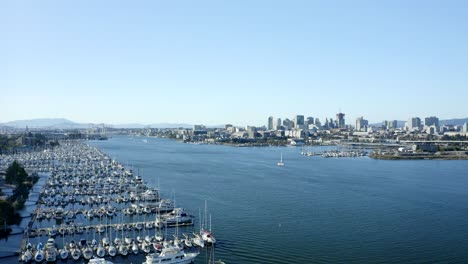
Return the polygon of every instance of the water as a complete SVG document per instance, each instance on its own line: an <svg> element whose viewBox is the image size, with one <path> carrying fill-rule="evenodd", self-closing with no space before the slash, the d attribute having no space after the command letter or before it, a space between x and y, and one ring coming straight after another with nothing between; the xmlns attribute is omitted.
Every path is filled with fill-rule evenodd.
<svg viewBox="0 0 468 264"><path fill-rule="evenodd" d="M117 136L105 141L89 141L120 162L138 167L148 185L156 187L159 183L164 197L175 197L178 204L198 216L198 209L203 210L205 199L212 215L213 231L218 241L215 258L231 263L419 263L425 262L464 263L468 261L468 184L467 161L386 161L367 158L347 158L331 159L301 156L299 148L272 147L256 148L243 148L209 145L191 145L165 139ZM195 263L208 263L209 256L203 251ZM282 168L276 166L282 152L286 166Z"/></svg>
<svg viewBox="0 0 468 264"><path fill-rule="evenodd" d="M272 147L254 148L243 148L209 145L191 145L165 139L147 138L147 144L139 137L118 136L106 141L90 142L118 160L140 168L144 179L152 186L157 186L159 180L163 195L167 197L175 194L178 204L198 214L198 208L203 209L205 199L213 220L213 230L219 242L216 248L216 259L221 259L227 263L357 263L370 262L377 263L468 262L468 177L466 161L386 161L367 158L348 158L330 159L301 156L299 148ZM275 166L282 152L286 166L282 168ZM206 263L208 256L201 254L196 263Z"/></svg>

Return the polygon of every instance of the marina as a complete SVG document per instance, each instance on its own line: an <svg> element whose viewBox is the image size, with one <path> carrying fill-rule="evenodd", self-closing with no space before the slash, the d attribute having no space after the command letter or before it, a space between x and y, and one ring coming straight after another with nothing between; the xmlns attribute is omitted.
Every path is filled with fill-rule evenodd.
<svg viewBox="0 0 468 264"><path fill-rule="evenodd" d="M368 152L363 150L355 149L350 149L348 150L331 150L314 152L309 150L307 151L303 150L301 151L301 155L308 156L320 156L326 158L343 158L345 157L350 158L363 157L368 155Z"/></svg>
<svg viewBox="0 0 468 264"><path fill-rule="evenodd" d="M157 229L155 225L158 213L144 213L145 205L151 205L150 196L136 195L133 202L124 202L131 199L130 194L119 191L115 184L110 189L113 194L100 195L76 186L87 198L81 199L82 194L66 195L70 188L45 188L52 178L48 163L59 165L59 161L40 160L52 154L45 152L31 154L25 153L2 156L0 163L10 164L14 158L20 161L30 174L30 168L41 169L40 178L31 191L25 210L20 212L23 217L20 230L12 225L16 232L23 233L36 210L46 213L42 220L36 220L30 231L36 230L36 237L29 237L33 252L39 241L45 246L49 238L48 232L55 224L56 263L87 263L82 251L77 261L73 259L72 250L63 251L62 244L75 245L74 254L77 258L81 241L92 243L94 239L103 244L105 261L116 263L145 263L146 255L153 254L155 250L145 253L139 248L137 236L142 243L146 236L159 240L165 238L170 242L178 232L179 244L183 239L184 253L201 253L195 258L194 263L206 264L221 259L227 263L310 263L311 258L317 263L373 263L377 262L416 263L425 258L440 262L462 262L466 257L466 196L467 180L463 173L466 167L464 161L395 161L375 160L367 157L333 159L320 156L308 157L300 154L302 148L233 148L228 146L183 144L172 140L147 137L136 137L115 135L105 141L86 141L88 145L106 154L110 163L113 159L135 175L127 178L135 180L137 175L149 190L158 190L161 201L168 199L175 208L182 208L193 217L193 225ZM12 235L0 241L1 250L14 252L19 250L23 235ZM121 254L115 245L116 255L112 258L104 245L117 238L121 241L136 240L136 247L122 247ZM200 229L210 230L210 214L216 246L212 247L203 241ZM153 227L139 230L126 224L153 222ZM311 147L307 149L316 153L335 149L334 147ZM18 263L18 256L0 259L1 264ZM103 212L110 205L115 208L115 216L109 217ZM60 235L61 225L69 227L65 236ZM62 216L62 220L53 218L55 208ZM282 155L285 167L276 166ZM68 258L62 262L60 253L66 256L68 251ZM60 195L61 199L51 198L52 193ZM209 210L204 209L204 201L208 201ZM84 211L93 215L92 219L85 216ZM94 227L101 227L102 233L96 232ZM47 189L48 195L40 196ZM103 211L102 217L95 214Z"/></svg>
<svg viewBox="0 0 468 264"><path fill-rule="evenodd" d="M28 170L45 173L47 179L38 196L37 207L30 216L19 251L19 261L25 263L53 262L59 260L83 261L81 259L94 263L107 263L117 256L146 255L146 263L190 263L199 255L199 248L213 245L216 241L210 231L201 225L197 231L194 226L194 217L183 208L177 207L175 199L162 198L158 188L149 188L140 176L106 155L94 147L78 142L63 142L60 147L43 151L4 157L3 163L7 164L10 160L17 160L26 166Z"/></svg>

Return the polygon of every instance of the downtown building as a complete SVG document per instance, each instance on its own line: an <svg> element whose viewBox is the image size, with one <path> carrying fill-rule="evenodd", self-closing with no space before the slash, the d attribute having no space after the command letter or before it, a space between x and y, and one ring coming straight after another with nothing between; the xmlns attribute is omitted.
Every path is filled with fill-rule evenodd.
<svg viewBox="0 0 468 264"><path fill-rule="evenodd" d="M406 127L408 131L419 131L421 126L421 119L418 117L412 117L410 118L409 118L406 124Z"/></svg>
<svg viewBox="0 0 468 264"><path fill-rule="evenodd" d="M361 132L367 132L368 122L368 120L366 120L361 116L356 119L356 128L355 126L356 131Z"/></svg>

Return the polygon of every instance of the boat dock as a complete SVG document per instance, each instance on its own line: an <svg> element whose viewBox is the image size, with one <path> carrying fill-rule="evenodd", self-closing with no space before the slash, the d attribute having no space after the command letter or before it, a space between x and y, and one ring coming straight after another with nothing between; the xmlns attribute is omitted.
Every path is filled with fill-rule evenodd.
<svg viewBox="0 0 468 264"><path fill-rule="evenodd" d="M214 241L213 236L204 236L208 231L193 229L195 217L183 209L175 206L173 201L162 198L159 189L149 187L140 176L95 148L79 142L63 142L60 146L48 151L22 154L10 158L19 159L25 167L48 173L48 177L38 196L37 206L30 216L18 253L21 262L35 262L63 260L71 258L76 261L83 259L88 260L94 256L103 257L125 256L131 251L133 255L153 253L157 254L166 248L176 248L180 251L193 251ZM179 238L179 227L184 234L184 238Z"/></svg>

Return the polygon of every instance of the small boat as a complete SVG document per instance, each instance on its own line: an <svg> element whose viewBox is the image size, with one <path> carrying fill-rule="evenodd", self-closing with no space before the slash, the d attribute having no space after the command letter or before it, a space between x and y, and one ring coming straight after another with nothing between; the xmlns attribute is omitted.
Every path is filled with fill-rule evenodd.
<svg viewBox="0 0 468 264"><path fill-rule="evenodd" d="M194 237L192 238L192 242L196 245L203 248L205 245L205 243L201 236L199 234L193 233Z"/></svg>
<svg viewBox="0 0 468 264"><path fill-rule="evenodd" d="M97 248L96 251L96 255L101 258L103 258L105 255L106 254L105 249L102 245L101 243L100 243Z"/></svg>
<svg viewBox="0 0 468 264"><path fill-rule="evenodd" d="M114 245L110 245L108 249L108 254L112 257L113 257L117 254L117 250L115 246Z"/></svg>
<svg viewBox="0 0 468 264"><path fill-rule="evenodd" d="M88 245L85 249L84 247L82 254L83 252L83 257L88 260L92 258L93 256L93 252L92 248Z"/></svg>
<svg viewBox="0 0 468 264"><path fill-rule="evenodd" d="M65 246L64 248L60 249L59 252L60 257L62 260L66 260L67 259L69 255L69 251L68 251Z"/></svg>
<svg viewBox="0 0 468 264"><path fill-rule="evenodd" d="M55 262L57 258L57 252L55 248L53 247L49 248L48 248L45 253L45 258L47 262Z"/></svg>
<svg viewBox="0 0 468 264"><path fill-rule="evenodd" d="M21 256L21 260L25 263L29 263L32 260L33 256L29 248L25 250Z"/></svg>
<svg viewBox="0 0 468 264"><path fill-rule="evenodd" d="M81 256L81 251L76 247L71 250L71 255L74 260L78 260Z"/></svg>
<svg viewBox="0 0 468 264"><path fill-rule="evenodd" d="M133 241L133 243L131 249L132 251L135 255L139 253L139 249L137 244L136 241Z"/></svg>
<svg viewBox="0 0 468 264"><path fill-rule="evenodd" d="M121 244L119 247L119 254L123 256L126 256L128 253L127 247L125 245Z"/></svg>
<svg viewBox="0 0 468 264"><path fill-rule="evenodd" d="M184 245L188 248L192 247L193 245L191 240L187 234L183 234L184 238Z"/></svg>
<svg viewBox="0 0 468 264"><path fill-rule="evenodd" d="M42 249L38 249L35 254L34 256L34 260L39 263L43 261L44 259L44 254Z"/></svg>
<svg viewBox="0 0 468 264"><path fill-rule="evenodd" d="M283 167L285 165L283 161L283 156L281 152L281 157L279 163L278 161L277 166Z"/></svg>
<svg viewBox="0 0 468 264"><path fill-rule="evenodd" d="M88 263L91 264L113 264L113 262L106 260L103 258L95 257L91 259L90 259Z"/></svg>

